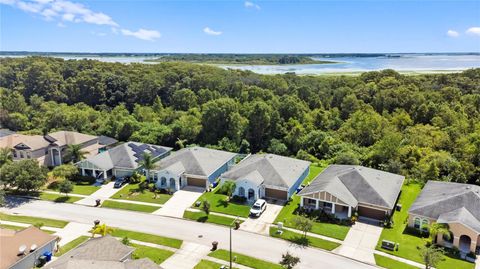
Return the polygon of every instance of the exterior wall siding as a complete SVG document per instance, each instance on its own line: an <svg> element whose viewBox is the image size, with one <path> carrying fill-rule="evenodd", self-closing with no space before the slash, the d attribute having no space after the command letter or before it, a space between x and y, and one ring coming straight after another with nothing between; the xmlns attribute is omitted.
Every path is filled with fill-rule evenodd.
<svg viewBox="0 0 480 269"><path fill-rule="evenodd" d="M288 195L287 199L288 199L294 194L296 190L307 176L308 176L310 169L309 165L308 167L297 180L294 184L295 185L292 185L288 191Z"/></svg>
<svg viewBox="0 0 480 269"><path fill-rule="evenodd" d="M234 157L224 164L214 172L212 174L208 176L208 179L209 183L214 183L217 178L221 176L220 175L227 171L234 161L234 160L236 156L234 156Z"/></svg>
<svg viewBox="0 0 480 269"><path fill-rule="evenodd" d="M46 252L50 252L54 253L54 249L56 248L56 240L54 240L49 243L39 248L35 251L33 253L29 253L29 255L25 257L21 260L9 268L11 269L29 269L34 268L36 263L41 255Z"/></svg>

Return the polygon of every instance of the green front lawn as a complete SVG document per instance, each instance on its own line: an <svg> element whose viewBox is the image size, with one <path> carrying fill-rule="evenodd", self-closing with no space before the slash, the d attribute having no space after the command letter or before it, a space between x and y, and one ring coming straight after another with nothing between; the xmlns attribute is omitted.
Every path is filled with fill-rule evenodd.
<svg viewBox="0 0 480 269"><path fill-rule="evenodd" d="M72 193L76 194L85 195L89 195L95 192L101 188L98 186L93 186L90 182L84 181L86 182L73 182L75 183L74 186Z"/></svg>
<svg viewBox="0 0 480 269"><path fill-rule="evenodd" d="M294 243L300 245L305 245L319 248L327 250L332 250L340 246L340 244L312 236L307 236L305 239L302 234L293 232L288 230L283 230L283 234L277 234L277 227L270 227L270 236L283 239Z"/></svg>
<svg viewBox="0 0 480 269"><path fill-rule="evenodd" d="M23 223L32 224L41 223L45 226L53 227L57 228L61 228L65 227L68 223L69 222L58 220L57 220L42 218L27 216L13 215L9 215L4 213L0 213L0 220L7 221Z"/></svg>
<svg viewBox="0 0 480 269"><path fill-rule="evenodd" d="M183 241L182 240L150 234L120 229L114 228L114 230L111 235L115 237L127 237L130 239L161 245L168 246L168 247L177 248L177 249L181 247Z"/></svg>
<svg viewBox="0 0 480 269"><path fill-rule="evenodd" d="M217 263L207 260L202 260L192 269L217 269L221 268L222 264ZM236 269L235 266L234 269Z"/></svg>
<svg viewBox="0 0 480 269"><path fill-rule="evenodd" d="M202 201L207 200L210 204L210 211L215 212L236 216L247 217L249 216L250 206L247 204L240 204L232 201L227 202L227 195L217 193L220 187L216 187L214 191L210 192L206 192L201 195L197 201L204 202Z"/></svg>
<svg viewBox="0 0 480 269"><path fill-rule="evenodd" d="M393 217L394 224L392 228L384 228L377 244L376 249L390 254L418 262L422 264L422 260L417 249L425 244L424 239L416 235L407 233L406 228L408 224L408 210L415 200L421 191L421 185L412 183L412 184L402 186L402 192L398 203L402 205L402 211L395 211ZM451 268L466 269L474 268L474 264L461 260L445 256L445 260L439 263L436 268L441 269L447 269ZM382 240L388 240L400 244L398 251L391 251L381 248L381 244Z"/></svg>
<svg viewBox="0 0 480 269"><path fill-rule="evenodd" d="M152 247L136 244L131 244L131 246L135 248L134 252L133 253L133 258L135 259L148 258L157 264L160 264L174 254L174 252L167 250Z"/></svg>
<svg viewBox="0 0 480 269"><path fill-rule="evenodd" d="M53 255L58 257L62 255L86 241L91 238L87 236L81 236L77 238L62 246L61 245L58 252Z"/></svg>
<svg viewBox="0 0 480 269"><path fill-rule="evenodd" d="M84 199L82 197L70 196L66 196L63 194L57 194L41 192L39 196L40 199L45 200L52 201L58 203L73 203L82 199Z"/></svg>
<svg viewBox="0 0 480 269"><path fill-rule="evenodd" d="M262 260L252 257L233 252L232 255L237 257L235 263L238 264L257 269L280 269L284 268L281 265ZM215 251L210 253L209 256L223 260L228 261L230 260L229 251L221 249Z"/></svg>
<svg viewBox="0 0 480 269"><path fill-rule="evenodd" d="M157 207L148 205L136 204L119 202L107 200L102 203L102 207L110 208L119 209L142 212L151 213L159 209L161 207Z"/></svg>
<svg viewBox="0 0 480 269"><path fill-rule="evenodd" d="M150 203L163 204L170 199L172 195L160 193L155 197L154 193L147 189L141 189L138 184L128 184L112 196L111 198L116 199L122 199L135 201L146 202Z"/></svg>
<svg viewBox="0 0 480 269"><path fill-rule="evenodd" d="M213 223L228 226L232 225L234 218L232 218L221 216L210 214L207 216L205 212L199 212L185 211L183 217L184 218L194 220L198 222L206 223ZM243 222L242 220L239 221Z"/></svg>
<svg viewBox="0 0 480 269"><path fill-rule="evenodd" d="M387 257L375 254L374 254L376 265L380 266L384 268L391 269L418 269L418 267L413 266Z"/></svg>

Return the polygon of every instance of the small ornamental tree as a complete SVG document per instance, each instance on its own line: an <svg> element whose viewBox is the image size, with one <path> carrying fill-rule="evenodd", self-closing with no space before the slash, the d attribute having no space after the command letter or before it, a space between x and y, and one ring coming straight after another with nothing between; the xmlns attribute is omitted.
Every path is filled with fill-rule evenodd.
<svg viewBox="0 0 480 269"><path fill-rule="evenodd" d="M73 190L73 185L71 181L67 180L62 180L58 185L58 189L60 193L64 193L67 197L69 192L70 194Z"/></svg>
<svg viewBox="0 0 480 269"><path fill-rule="evenodd" d="M210 212L210 206L211 206L209 201L208 200L204 200L202 204L202 209L208 216Z"/></svg>
<svg viewBox="0 0 480 269"><path fill-rule="evenodd" d="M285 254L282 254L282 260L278 263L283 267L287 269L292 269L300 262L300 258L292 255L287 251Z"/></svg>
<svg viewBox="0 0 480 269"><path fill-rule="evenodd" d="M295 228L303 232L304 238L306 238L308 232L311 231L311 230L313 226L313 222L311 219L301 216L296 216L293 220Z"/></svg>
<svg viewBox="0 0 480 269"><path fill-rule="evenodd" d="M433 245L432 245L428 247L424 246L420 248L419 253L419 254L425 265L425 269L429 269L436 266L439 262L444 260L444 255L443 251L437 248Z"/></svg>

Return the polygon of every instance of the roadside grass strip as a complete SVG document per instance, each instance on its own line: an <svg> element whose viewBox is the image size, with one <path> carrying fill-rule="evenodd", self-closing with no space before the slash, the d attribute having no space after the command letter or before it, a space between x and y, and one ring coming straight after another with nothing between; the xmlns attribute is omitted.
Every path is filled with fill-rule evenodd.
<svg viewBox="0 0 480 269"><path fill-rule="evenodd" d="M168 194L159 194L155 195L154 193L147 189L143 189L139 188L139 184L128 184L112 196L111 199L119 199L135 201L151 203L162 204L166 203L172 196Z"/></svg>
<svg viewBox="0 0 480 269"><path fill-rule="evenodd" d="M122 237L127 237L134 240L151 243L154 244L166 246L178 249L180 248L183 242L182 240L150 234L132 231L115 228L114 229L111 235L115 237L124 238Z"/></svg>
<svg viewBox="0 0 480 269"><path fill-rule="evenodd" d="M286 240L298 245L303 246L310 246L319 248L331 251L341 245L338 243L307 235L305 238L301 233L297 233L284 229L281 234L277 233L277 227L270 227L269 233L271 237L280 238Z"/></svg>
<svg viewBox="0 0 480 269"><path fill-rule="evenodd" d="M102 204L102 207L109 208L120 209L134 211L142 212L151 213L159 209L161 207L158 207L147 205L129 203L119 202L109 200L105 200Z"/></svg>
<svg viewBox="0 0 480 269"><path fill-rule="evenodd" d="M414 266L395 260L381 255L375 254L374 255L376 265L380 266L384 268L391 269L417 269L419 268Z"/></svg>
<svg viewBox="0 0 480 269"><path fill-rule="evenodd" d="M101 187L92 185L90 182L78 182L74 184L74 185L72 193L76 194L85 195L90 195L100 189L100 188Z"/></svg>
<svg viewBox="0 0 480 269"><path fill-rule="evenodd" d="M45 226L57 228L61 228L65 227L68 223L67 221L56 220L43 218L33 217L29 216L11 215L3 213L0 213L0 220L7 221L23 223L30 224L35 224L42 223L44 227Z"/></svg>
<svg viewBox="0 0 480 269"><path fill-rule="evenodd" d="M192 269L218 269L222 267L224 265L222 264L207 260L202 260ZM236 269L238 268L234 267L232 268Z"/></svg>
<svg viewBox="0 0 480 269"><path fill-rule="evenodd" d="M157 264L160 264L166 260L175 253L172 251L142 245L138 244L131 244L131 246L135 248L135 249L132 255L134 259L148 258Z"/></svg>
<svg viewBox="0 0 480 269"><path fill-rule="evenodd" d="M257 269L280 269L284 268L281 265L273 263L252 257L233 252L232 255L236 257L236 259L235 263L238 264ZM219 249L209 254L208 256L227 261L229 261L229 251L221 249Z"/></svg>
<svg viewBox="0 0 480 269"><path fill-rule="evenodd" d="M57 257L58 257L64 254L74 248L85 242L91 238L88 236L79 236L79 237L71 241L63 246L60 246L58 252L53 255Z"/></svg>
<svg viewBox="0 0 480 269"><path fill-rule="evenodd" d="M66 196L62 194L57 194L42 192L39 196L40 199L45 200L52 201L58 203L73 203L80 200L84 198L85 197L70 196Z"/></svg>
<svg viewBox="0 0 480 269"><path fill-rule="evenodd" d="M212 223L227 226L233 225L232 224L235 219L233 218L226 217L213 214L208 215L204 212L198 212L190 211L186 210L184 213L183 218L194 220L198 222L207 223ZM240 222L243 222L243 220L239 219Z"/></svg>

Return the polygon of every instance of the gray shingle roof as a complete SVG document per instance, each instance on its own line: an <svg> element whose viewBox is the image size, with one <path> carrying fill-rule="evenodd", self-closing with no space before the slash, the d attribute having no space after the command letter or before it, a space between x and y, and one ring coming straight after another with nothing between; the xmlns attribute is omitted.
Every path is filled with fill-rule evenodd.
<svg viewBox="0 0 480 269"><path fill-rule="evenodd" d="M102 145L107 146L112 145L118 142L117 140L111 137L106 136L102 135L98 137L98 141L100 145Z"/></svg>
<svg viewBox="0 0 480 269"><path fill-rule="evenodd" d="M145 153L151 154L155 151L159 155L153 157L163 156L173 149L172 148L136 142L127 142L110 149L90 158L86 159L89 162L100 168L107 170L114 168L114 167L119 168L137 169L139 166L142 159L142 154Z"/></svg>
<svg viewBox="0 0 480 269"><path fill-rule="evenodd" d="M295 183L305 171L309 168L310 162L272 154L254 154L243 160L235 166L229 171L223 174L221 178L233 180L247 179L252 181L257 184L262 184L266 186L274 186L288 189L295 184Z"/></svg>
<svg viewBox="0 0 480 269"><path fill-rule="evenodd" d="M178 162L182 165L185 173L192 175L205 176L209 176L233 158L238 154L229 152L223 151L200 147L191 147L189 148L185 148L173 153L169 156L156 163L154 170L161 170L168 169L171 167L176 169L179 167Z"/></svg>
<svg viewBox="0 0 480 269"><path fill-rule="evenodd" d="M480 186L458 183L434 181L428 181L420 194L410 208L409 213L436 219L441 223L459 222L479 232L480 232Z"/></svg>
<svg viewBox="0 0 480 269"><path fill-rule="evenodd" d="M374 169L362 166L346 165L330 165L311 182L311 184L302 190L298 195L307 195L322 191L326 191L334 195L339 199L351 206L355 207L359 203L374 205L386 208L393 208L400 192L404 180L403 176Z"/></svg>

